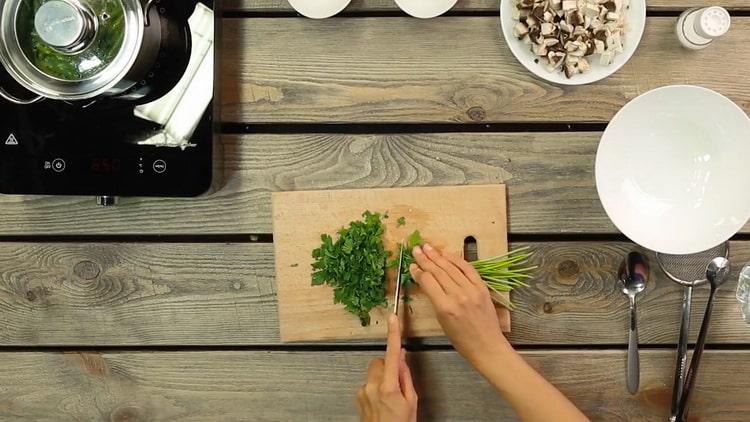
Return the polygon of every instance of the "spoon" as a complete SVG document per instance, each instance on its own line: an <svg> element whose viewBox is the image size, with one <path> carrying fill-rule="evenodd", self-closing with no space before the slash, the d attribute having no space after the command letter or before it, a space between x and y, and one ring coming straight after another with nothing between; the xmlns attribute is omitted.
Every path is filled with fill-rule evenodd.
<svg viewBox="0 0 750 422"><path fill-rule="evenodd" d="M725 257L716 257L708 265L706 269L706 277L710 284L710 292L699 335L685 382L685 387L682 394L676 418L677 421L683 421L687 419L688 405L696 379L702 355L704 349L715 297L717 291L722 284L727 280L730 270L730 263Z"/></svg>
<svg viewBox="0 0 750 422"><path fill-rule="evenodd" d="M618 271L618 275L623 293L629 297L630 303L630 324L627 361L627 385L628 391L632 394L637 394L639 387L639 362L638 339L637 321L636 312L636 295L645 289L650 270L648 259L643 255L637 252L630 252L626 258L622 262Z"/></svg>

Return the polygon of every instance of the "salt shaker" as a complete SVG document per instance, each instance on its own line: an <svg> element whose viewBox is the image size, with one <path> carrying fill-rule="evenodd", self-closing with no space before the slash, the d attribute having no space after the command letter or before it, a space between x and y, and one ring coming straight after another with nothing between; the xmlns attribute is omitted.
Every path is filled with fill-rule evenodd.
<svg viewBox="0 0 750 422"><path fill-rule="evenodd" d="M676 31L678 38L684 47L690 49L697 50L705 48L709 45L717 38L723 35L729 30L731 22L731 18L727 10L718 6L689 9L682 13L678 20Z"/></svg>

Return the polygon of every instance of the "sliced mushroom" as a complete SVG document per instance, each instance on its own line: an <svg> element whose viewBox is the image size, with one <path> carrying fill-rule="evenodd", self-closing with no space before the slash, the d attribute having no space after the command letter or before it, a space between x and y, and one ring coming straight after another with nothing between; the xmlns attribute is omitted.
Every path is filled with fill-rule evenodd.
<svg viewBox="0 0 750 422"><path fill-rule="evenodd" d="M584 17L585 16L591 18L598 17L600 12L600 7L595 3L588 2L587 1L586 6L583 10Z"/></svg>
<svg viewBox="0 0 750 422"><path fill-rule="evenodd" d="M608 65L613 62L617 54L623 52L623 37L627 29L623 14L624 7L630 0L515 0L516 8L513 14L516 23L513 29L515 37L531 47L532 53L546 60L549 71L561 71L569 78L578 73L585 73L591 71L591 60L586 58L598 53L600 65Z"/></svg>
<svg viewBox="0 0 750 422"><path fill-rule="evenodd" d="M572 25L570 25L567 21L563 20L561 20L559 24L559 27L561 31L569 33L572 33L574 29Z"/></svg>
<svg viewBox="0 0 750 422"><path fill-rule="evenodd" d="M604 53L605 49L605 44L603 41L596 39L594 41L595 50L594 48L596 54L600 54Z"/></svg>
<svg viewBox="0 0 750 422"><path fill-rule="evenodd" d="M579 11L576 11L571 13L569 18L567 19L570 24L574 26L578 26L583 24L584 22L583 16L581 15Z"/></svg>
<svg viewBox="0 0 750 422"><path fill-rule="evenodd" d="M589 63L585 58L581 58L578 62L578 69L583 73L585 73L591 70L591 67Z"/></svg>
<svg viewBox="0 0 750 422"><path fill-rule="evenodd" d="M618 10L617 6L615 2L611 0L607 0L603 5L605 10L606 9L609 12L615 12Z"/></svg>
<svg viewBox="0 0 750 422"><path fill-rule="evenodd" d="M545 9L543 5L539 4L534 6L531 13L536 19L540 21L544 21L544 15Z"/></svg>
<svg viewBox="0 0 750 422"><path fill-rule="evenodd" d="M562 9L567 12L569 11L573 11L577 10L577 1L575 0L562 0Z"/></svg>
<svg viewBox="0 0 750 422"><path fill-rule="evenodd" d="M532 46L532 50L535 55L540 56L546 56L548 52L547 48L544 44L538 45L540 44L535 44L533 45Z"/></svg>
<svg viewBox="0 0 750 422"><path fill-rule="evenodd" d="M528 34L529 33L529 29L527 25L526 24L522 22L518 22L514 27L514 34L518 39L522 38Z"/></svg>
<svg viewBox="0 0 750 422"><path fill-rule="evenodd" d="M578 70L575 65L570 64L566 64L564 67L564 72L566 76L566 77L570 79L574 74L578 73Z"/></svg>
<svg viewBox="0 0 750 422"><path fill-rule="evenodd" d="M541 25L541 34L545 36L549 36L553 35L555 29L555 25L552 23L546 22Z"/></svg>

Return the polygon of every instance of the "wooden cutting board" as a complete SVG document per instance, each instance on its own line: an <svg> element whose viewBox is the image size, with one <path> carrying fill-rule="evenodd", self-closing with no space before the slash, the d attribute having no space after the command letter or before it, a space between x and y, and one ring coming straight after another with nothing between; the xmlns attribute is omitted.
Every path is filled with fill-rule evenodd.
<svg viewBox="0 0 750 422"><path fill-rule="evenodd" d="M475 186L279 192L272 196L276 272L281 340L285 342L383 338L386 334L386 321L389 310L378 307L371 312L371 325L362 328L357 317L345 311L342 305L333 303L333 292L330 286L311 286L311 252L321 244L321 234L326 233L336 237L336 232L351 221L360 219L364 211L388 213L384 238L385 247L397 256L399 242L415 230L419 230L425 240L434 246L454 252L462 252L466 238L471 235L476 239L479 258L491 257L508 252L507 235L506 190L504 185ZM407 337L443 336L430 301L416 288L411 291L413 301L400 313ZM497 308L503 331L510 331L510 313L504 308ZM391 303L394 291L395 269L387 273L389 289L388 298ZM403 216L406 220L405 226L397 227L397 219Z"/></svg>

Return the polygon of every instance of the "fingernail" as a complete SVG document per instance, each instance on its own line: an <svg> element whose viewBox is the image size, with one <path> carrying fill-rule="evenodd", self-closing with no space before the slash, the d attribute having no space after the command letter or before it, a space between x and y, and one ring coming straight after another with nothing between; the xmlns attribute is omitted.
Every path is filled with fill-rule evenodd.
<svg viewBox="0 0 750 422"><path fill-rule="evenodd" d="M402 347L400 354L400 358L402 362L405 362L406 360L406 350L403 348Z"/></svg>
<svg viewBox="0 0 750 422"><path fill-rule="evenodd" d="M398 319L396 315L392 314L390 314L388 318L388 321L389 329L393 329L398 327Z"/></svg>
<svg viewBox="0 0 750 422"><path fill-rule="evenodd" d="M413 254L422 254L422 248L419 246L415 246L413 250Z"/></svg>
<svg viewBox="0 0 750 422"><path fill-rule="evenodd" d="M412 263L413 264L410 264L409 268L411 272L414 272L418 270L418 266L416 264Z"/></svg>
<svg viewBox="0 0 750 422"><path fill-rule="evenodd" d="M426 244L423 246L426 251L432 251L434 250L432 246L430 244Z"/></svg>

